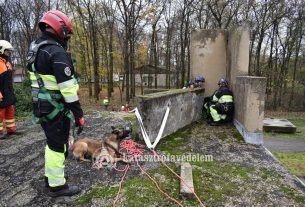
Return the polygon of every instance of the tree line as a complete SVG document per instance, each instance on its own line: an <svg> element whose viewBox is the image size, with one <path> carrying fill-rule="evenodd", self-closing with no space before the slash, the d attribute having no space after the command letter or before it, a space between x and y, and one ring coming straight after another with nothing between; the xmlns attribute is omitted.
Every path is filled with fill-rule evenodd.
<svg viewBox="0 0 305 207"><path fill-rule="evenodd" d="M12 42L16 49L15 58L16 64L25 65L28 45L39 36L37 25L44 12L51 9L58 9L67 14L72 21L74 29L74 34L70 43L69 51L76 64L76 70L80 74L89 90L89 95L98 101L102 85L102 81L106 81L108 97L111 97L115 83L113 74L124 74L124 79L122 87L128 101L135 96L135 78L134 69L145 64L162 67L174 74L174 79L170 73L166 74L166 87L181 87L190 80L190 39L191 31L197 29L225 29L230 30L247 24L250 29L249 74L267 77L267 106L274 108L288 106L300 106L305 108L305 75L304 18L305 0L278 0L272 1L234 0L136 0L32 0L5 0L0 3L0 37ZM154 75L154 82L150 87L158 87L157 71Z"/></svg>

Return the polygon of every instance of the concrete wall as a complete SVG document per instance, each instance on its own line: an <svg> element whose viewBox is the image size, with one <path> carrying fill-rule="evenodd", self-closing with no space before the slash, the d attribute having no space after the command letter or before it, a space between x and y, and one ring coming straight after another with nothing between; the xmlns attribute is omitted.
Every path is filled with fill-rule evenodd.
<svg viewBox="0 0 305 207"><path fill-rule="evenodd" d="M158 133L164 116L166 111L167 106L169 106L170 110L166 125L162 137L166 136L190 124L195 121L199 120L202 116L202 109L204 94L204 89L174 89L164 92L155 93L143 96L138 96L138 108L142 117L144 125L148 134L150 137L151 141L154 141Z"/></svg>
<svg viewBox="0 0 305 207"><path fill-rule="evenodd" d="M250 35L248 27L240 27L229 32L228 43L228 62L229 68L227 68L227 78L230 82L230 86L233 92L234 96L235 107L234 124L244 138L247 143L258 144L263 144L263 125L264 111L265 99L266 79L261 77L248 76L249 58L249 53Z"/></svg>
<svg viewBox="0 0 305 207"><path fill-rule="evenodd" d="M247 76L248 74L249 62L249 54L250 34L249 29L246 27L240 27L236 29L229 32L228 41L228 64L229 68L227 70L227 79L228 79L233 90L234 92L234 86L236 82L236 77L239 76Z"/></svg>
<svg viewBox="0 0 305 207"><path fill-rule="evenodd" d="M234 123L236 127L242 135L247 143L258 144L263 144L263 126L264 110L265 96L266 82L266 78L262 77L244 76L236 76L235 93L235 118Z"/></svg>
<svg viewBox="0 0 305 207"><path fill-rule="evenodd" d="M205 87L206 91L205 94L208 95L214 92L214 90L218 88L217 83L220 78L224 77L229 81L231 90L233 91L235 104L235 125L248 143L261 144L263 141L262 132L264 105L265 84L266 80L264 78L252 77L248 76L250 35L249 28L245 27L240 27L230 31L224 30L203 30L193 31L191 35L191 74L193 78L197 75L202 75L206 77Z"/></svg>
<svg viewBox="0 0 305 207"><path fill-rule="evenodd" d="M170 90L168 89L164 89L156 88L158 89L152 88L147 88L143 89L143 94L146 95L148 94L162 92Z"/></svg>
<svg viewBox="0 0 305 207"><path fill-rule="evenodd" d="M205 87L205 94L207 95L211 94L218 88L217 84L219 79L226 77L227 57L227 30L200 30L191 32L191 75L193 79L197 75L202 75L206 78Z"/></svg>

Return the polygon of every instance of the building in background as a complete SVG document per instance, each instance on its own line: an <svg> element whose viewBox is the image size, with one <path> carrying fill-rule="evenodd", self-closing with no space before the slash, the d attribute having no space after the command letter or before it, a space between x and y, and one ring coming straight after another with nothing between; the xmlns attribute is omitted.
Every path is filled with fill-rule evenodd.
<svg viewBox="0 0 305 207"><path fill-rule="evenodd" d="M14 83L20 83L24 81L25 77L24 67L23 69L22 67L17 65L17 67L16 65L13 69L14 73L13 71L13 79Z"/></svg>
<svg viewBox="0 0 305 207"><path fill-rule="evenodd" d="M169 71L161 67L155 66L148 64L134 69L133 72L135 75L135 82L136 86L145 86L149 86L149 85L154 87L155 83L155 75L157 72L157 83L158 87L166 87L166 76L169 75L170 82L170 86L173 87L175 84L175 74L173 71Z"/></svg>

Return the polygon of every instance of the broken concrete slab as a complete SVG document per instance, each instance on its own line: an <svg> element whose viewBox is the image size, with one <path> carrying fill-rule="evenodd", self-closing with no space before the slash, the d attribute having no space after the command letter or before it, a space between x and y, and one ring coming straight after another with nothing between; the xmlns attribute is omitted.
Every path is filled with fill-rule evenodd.
<svg viewBox="0 0 305 207"><path fill-rule="evenodd" d="M181 166L181 178L183 178L184 182L181 179L180 184L180 194L183 198L190 199L194 198L194 193L193 195L194 189L193 179L192 172L192 166L189 164L191 163L182 163ZM185 183L186 181L186 185Z"/></svg>
<svg viewBox="0 0 305 207"><path fill-rule="evenodd" d="M272 132L289 133L295 133L296 131L296 126L291 123L291 122L286 119L278 119L268 118L264 118L263 123L263 130L267 132Z"/></svg>

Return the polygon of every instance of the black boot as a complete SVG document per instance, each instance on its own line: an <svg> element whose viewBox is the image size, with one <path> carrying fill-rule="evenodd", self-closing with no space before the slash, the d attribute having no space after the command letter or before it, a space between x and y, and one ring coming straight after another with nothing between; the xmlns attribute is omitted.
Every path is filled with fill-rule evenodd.
<svg viewBox="0 0 305 207"><path fill-rule="evenodd" d="M5 134L9 137L10 136L16 136L24 134L23 133L19 131L16 131L12 132L7 132L7 134Z"/></svg>
<svg viewBox="0 0 305 207"><path fill-rule="evenodd" d="M219 122L213 122L213 121L208 124L211 126L221 126L223 124Z"/></svg>
<svg viewBox="0 0 305 207"><path fill-rule="evenodd" d="M45 187L47 188L51 188L50 187L48 183L48 177L44 176Z"/></svg>
<svg viewBox="0 0 305 207"><path fill-rule="evenodd" d="M49 196L53 197L66 196L72 196L79 193L82 190L77 186L73 186L63 185L65 186L55 187L56 188L50 187L50 189Z"/></svg>
<svg viewBox="0 0 305 207"><path fill-rule="evenodd" d="M3 140L8 138L9 137L5 134L1 134L0 136L0 140Z"/></svg>

